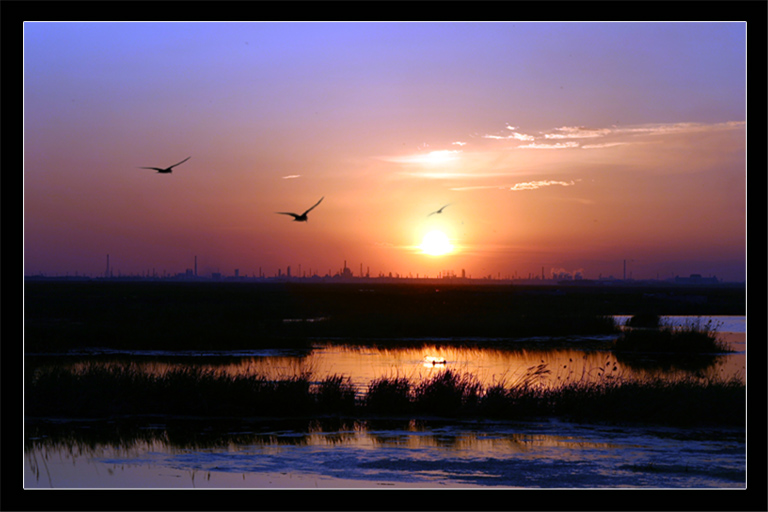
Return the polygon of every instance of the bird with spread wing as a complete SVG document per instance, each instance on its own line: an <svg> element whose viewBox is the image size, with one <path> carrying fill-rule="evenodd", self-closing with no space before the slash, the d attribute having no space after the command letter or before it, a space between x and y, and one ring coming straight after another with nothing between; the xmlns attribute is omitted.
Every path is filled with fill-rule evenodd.
<svg viewBox="0 0 768 512"><path fill-rule="evenodd" d="M450 205L450 203L443 206L439 209L429 214L428 217L435 214L441 214L444 209L448 206Z"/></svg>
<svg viewBox="0 0 768 512"><path fill-rule="evenodd" d="M289 215L294 217L294 221L299 222L308 222L307 214L313 209L320 204L324 198L324 195L316 204L311 207L301 214L299 214L288 212L275 212L279 214Z"/></svg>
<svg viewBox="0 0 768 512"><path fill-rule="evenodd" d="M172 173L172 169L177 166L185 162L191 158L191 156L177 163L166 168L150 167L140 167L138 168L155 170L159 173Z"/></svg>

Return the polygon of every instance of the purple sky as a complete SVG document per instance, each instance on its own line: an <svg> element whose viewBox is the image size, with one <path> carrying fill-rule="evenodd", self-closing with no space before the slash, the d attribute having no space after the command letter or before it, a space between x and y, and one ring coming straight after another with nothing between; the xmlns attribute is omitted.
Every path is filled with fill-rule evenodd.
<svg viewBox="0 0 768 512"><path fill-rule="evenodd" d="M197 255L199 272L275 275L278 269L326 274L347 264L355 272L432 276L448 271L474 276L538 276L542 268L590 277L621 276L624 259L633 278L664 278L695 273L731 280L745 279L746 235L746 23L55 23L29 22L24 24L24 234L25 274L103 274L107 253L114 272L172 274L191 268ZM421 241L430 230L446 234L453 249L443 255L427 255ZM325 198L303 224L275 211L301 212ZM165 167L192 156L168 175L139 167ZM427 215L449 203L441 215Z"/></svg>

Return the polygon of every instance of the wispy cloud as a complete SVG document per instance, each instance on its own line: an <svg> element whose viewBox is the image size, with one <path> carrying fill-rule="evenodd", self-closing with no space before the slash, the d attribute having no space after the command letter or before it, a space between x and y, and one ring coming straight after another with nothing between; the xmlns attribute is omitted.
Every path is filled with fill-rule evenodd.
<svg viewBox="0 0 768 512"><path fill-rule="evenodd" d="M301 175L297 175L291 175L283 176L282 179L295 179L301 177Z"/></svg>
<svg viewBox="0 0 768 512"><path fill-rule="evenodd" d="M584 149L592 152L605 151L623 151L637 145L659 143L674 138L678 144L700 144L694 138L710 134L729 134L744 129L746 123L738 121L719 123L662 123L605 127L563 126L547 131L538 132L535 137L527 134L512 125L506 125L505 133L473 137L466 142L452 141L450 149L429 150L427 145L414 153L380 158L385 161L407 165L397 174L415 178L451 181L450 190L462 191L488 189L530 190L552 185L571 186L572 182L543 180L520 183L510 182L524 176L538 175L550 168L563 170L563 157L573 158L571 166L586 165L577 153ZM611 158L626 158L625 154L611 156ZM719 143L711 140L709 148ZM730 138L723 143L730 143Z"/></svg>
<svg viewBox="0 0 768 512"><path fill-rule="evenodd" d="M575 185L575 181L572 180L568 182L564 181L544 180L539 180L537 181L523 182L515 184L509 188L509 190L516 191L529 190L533 190L545 187L557 185L560 186L570 186Z"/></svg>
<svg viewBox="0 0 768 512"><path fill-rule="evenodd" d="M738 121L736 122L712 123L713 124L699 123L681 123L659 124L651 124L618 128L614 129L614 133L621 134L654 135L679 134L690 133L710 132L745 128L745 122Z"/></svg>
<svg viewBox="0 0 768 512"><path fill-rule="evenodd" d="M525 145L519 146L520 149L561 149L578 148L579 144L576 142L560 142L552 144L533 143Z"/></svg>
<svg viewBox="0 0 768 512"><path fill-rule="evenodd" d="M519 191L530 190L534 190L545 187L552 186L574 186L578 180L565 181L549 180L537 180L535 181L521 182L510 185L511 184L497 185L479 185L473 186L451 187L450 190L461 191L491 189Z"/></svg>
<svg viewBox="0 0 768 512"><path fill-rule="evenodd" d="M602 149L635 142L642 136L657 136L690 134L721 131L744 128L745 123L741 121L718 123L692 123L688 122L674 123L662 123L626 126L614 126L599 128L593 128L582 126L562 126L549 131L541 132L535 136L522 133L515 127L507 125L506 129L514 132L509 135L488 134L481 137L485 139L511 141L528 142L529 143L513 147L520 149L571 149L575 148L590 149ZM579 143L580 139L602 139L606 142L586 144ZM554 143L550 141L563 141Z"/></svg>
<svg viewBox="0 0 768 512"><path fill-rule="evenodd" d="M555 133L544 133L544 139L563 139L586 138L595 138L604 137L611 134L612 130L608 128L596 129L591 129L583 127L561 127L555 129Z"/></svg>
<svg viewBox="0 0 768 512"><path fill-rule="evenodd" d="M512 140L527 141L531 141L535 140L535 137L530 135L518 133L512 133L514 134L504 136L500 135L486 135L483 137L489 139L502 140Z"/></svg>
<svg viewBox="0 0 768 512"><path fill-rule="evenodd" d="M507 135L487 135L483 136L483 138L499 140L512 140L527 141L531 141L536 140L534 136L518 132L516 127L511 126L507 125L505 129L512 131L512 133Z"/></svg>
<svg viewBox="0 0 768 512"><path fill-rule="evenodd" d="M583 145L582 144L581 149L601 149L606 148L626 145L632 143L626 142L610 142L606 143L603 143Z"/></svg>

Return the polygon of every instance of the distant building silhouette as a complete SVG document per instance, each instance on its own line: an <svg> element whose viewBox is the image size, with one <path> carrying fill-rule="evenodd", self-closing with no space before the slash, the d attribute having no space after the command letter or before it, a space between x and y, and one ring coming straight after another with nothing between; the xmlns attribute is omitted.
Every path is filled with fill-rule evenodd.
<svg viewBox="0 0 768 512"><path fill-rule="evenodd" d="M692 274L688 277L682 277L676 276L674 280L676 284L716 284L720 281L714 276L712 277L704 277L699 274Z"/></svg>

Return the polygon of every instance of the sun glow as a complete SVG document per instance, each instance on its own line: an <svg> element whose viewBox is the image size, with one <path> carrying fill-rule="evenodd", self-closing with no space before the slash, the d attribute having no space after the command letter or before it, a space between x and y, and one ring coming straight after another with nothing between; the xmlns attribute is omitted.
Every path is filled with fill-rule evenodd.
<svg viewBox="0 0 768 512"><path fill-rule="evenodd" d="M422 252L433 256L439 256L447 254L453 251L453 247L448 238L442 231L434 230L427 233L424 237L420 246L419 246Z"/></svg>

